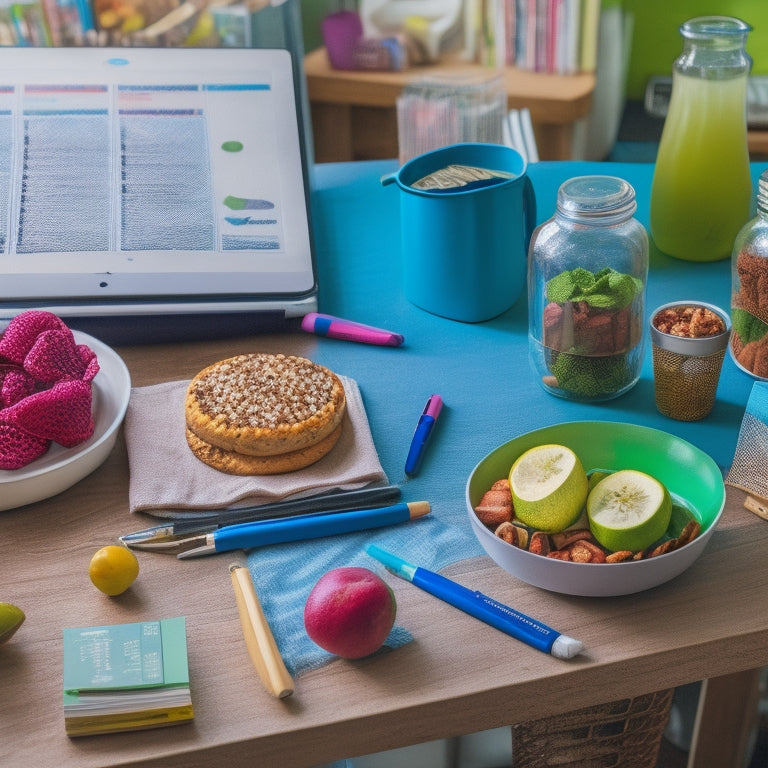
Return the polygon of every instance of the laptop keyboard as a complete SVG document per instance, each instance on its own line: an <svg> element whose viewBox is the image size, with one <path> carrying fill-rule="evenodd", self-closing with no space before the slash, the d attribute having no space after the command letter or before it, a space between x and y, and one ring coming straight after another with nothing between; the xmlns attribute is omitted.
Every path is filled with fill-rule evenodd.
<svg viewBox="0 0 768 768"><path fill-rule="evenodd" d="M768 128L768 75L751 75L747 82L747 123L750 128ZM646 89L644 102L646 112L655 117L663 118L667 115L672 88L672 76L656 76L650 78Z"/></svg>

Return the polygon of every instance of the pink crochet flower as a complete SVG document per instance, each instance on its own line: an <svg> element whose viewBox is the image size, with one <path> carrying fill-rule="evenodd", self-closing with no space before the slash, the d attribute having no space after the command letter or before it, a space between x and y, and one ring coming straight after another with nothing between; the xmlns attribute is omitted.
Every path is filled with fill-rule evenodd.
<svg viewBox="0 0 768 768"><path fill-rule="evenodd" d="M0 365L0 408L4 408L12 405L19 400L31 394L35 389L35 379L21 367L13 364L7 364L5 365Z"/></svg>
<svg viewBox="0 0 768 768"><path fill-rule="evenodd" d="M95 427L92 411L92 381L99 370L97 356L87 345L78 345L71 330L54 313L34 310L15 316L0 338L0 469L18 469L40 457L54 441L69 449L91 437Z"/></svg>
<svg viewBox="0 0 768 768"><path fill-rule="evenodd" d="M32 348L40 333L47 330L59 330L71 333L66 325L59 317L52 313L40 310L30 310L14 317L9 323L0 340L0 354L9 360L21 365L30 349Z"/></svg>
<svg viewBox="0 0 768 768"><path fill-rule="evenodd" d="M15 470L23 467L40 457L47 451L50 445L50 440L33 436L25 430L8 423L3 419L3 411L0 411L0 470Z"/></svg>
<svg viewBox="0 0 768 768"><path fill-rule="evenodd" d="M79 380L63 380L55 383L50 389L37 392L21 400L11 407L0 413L7 422L26 431L35 437L52 440L66 447L72 447L86 440L94 433L94 422L91 411L92 395L90 383Z"/></svg>
<svg viewBox="0 0 768 768"><path fill-rule="evenodd" d="M54 382L64 379L83 379L90 363L96 358L95 354L86 345L76 345L72 331L67 330L45 330L39 334L24 358L23 365L24 369L40 382ZM97 369L90 374L89 382L95 375Z"/></svg>

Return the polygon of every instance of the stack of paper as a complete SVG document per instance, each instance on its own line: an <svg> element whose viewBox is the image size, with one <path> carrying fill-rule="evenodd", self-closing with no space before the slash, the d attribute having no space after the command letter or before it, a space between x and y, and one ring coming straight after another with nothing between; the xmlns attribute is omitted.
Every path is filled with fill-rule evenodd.
<svg viewBox="0 0 768 768"><path fill-rule="evenodd" d="M77 736L152 728L190 721L194 716L189 683L185 618L179 618L115 625L64 629L64 709L66 733L70 736Z"/></svg>

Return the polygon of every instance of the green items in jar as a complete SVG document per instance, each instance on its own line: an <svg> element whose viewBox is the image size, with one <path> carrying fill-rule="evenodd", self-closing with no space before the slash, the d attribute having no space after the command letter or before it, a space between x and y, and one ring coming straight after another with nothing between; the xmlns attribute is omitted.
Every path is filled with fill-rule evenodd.
<svg viewBox="0 0 768 768"><path fill-rule="evenodd" d="M623 274L607 267L595 274L581 267L563 272L546 282L546 295L548 302L544 308L543 343L549 350L548 365L558 387L578 395L593 397L615 393L632 382L633 368L626 354L642 340L642 330L639 323L633 320L632 303L643 290L643 282L631 275Z"/></svg>
<svg viewBox="0 0 768 768"><path fill-rule="evenodd" d="M593 273L582 267L560 273L546 283L547 298L551 301L559 303L583 301L592 306L607 309L623 308L630 304L643 287L642 282L634 276L618 272L607 266L599 272Z"/></svg>

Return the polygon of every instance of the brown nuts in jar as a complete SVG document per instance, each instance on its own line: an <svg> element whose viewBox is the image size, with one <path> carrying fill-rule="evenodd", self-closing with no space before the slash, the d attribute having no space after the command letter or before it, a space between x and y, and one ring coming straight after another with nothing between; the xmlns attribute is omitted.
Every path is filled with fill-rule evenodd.
<svg viewBox="0 0 768 768"><path fill-rule="evenodd" d="M725 325L721 317L708 308L694 305L682 305L675 307L669 307L658 312L653 319L653 325L660 332L675 336L687 338L703 338L721 334L726 330Z"/></svg>

